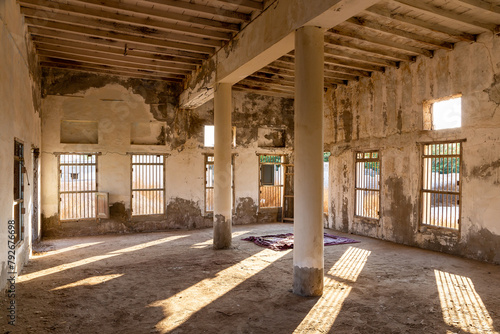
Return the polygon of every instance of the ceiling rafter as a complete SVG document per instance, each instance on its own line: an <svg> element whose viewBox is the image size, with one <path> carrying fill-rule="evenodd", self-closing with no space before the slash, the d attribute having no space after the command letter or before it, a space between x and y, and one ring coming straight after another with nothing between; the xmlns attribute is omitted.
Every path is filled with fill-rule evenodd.
<svg viewBox="0 0 500 334"><path fill-rule="evenodd" d="M174 32L180 32L184 34L206 38L210 38L227 41L232 37L230 33L213 30L194 27L162 21L152 16L145 17L137 17L130 14L123 14L119 12L110 12L99 9L80 6L72 4L58 3L55 8L53 1L43 0L19 0L20 5L25 8L30 8L40 10L44 10L48 12L45 17L51 17L51 13L74 14L79 14L87 18L88 17L116 22L130 24L134 24L145 28L158 29Z"/></svg>
<svg viewBox="0 0 500 334"><path fill-rule="evenodd" d="M149 53L129 50L125 56L123 50L116 48L90 44L79 42L64 41L43 37L33 36L33 41L37 50L51 50L62 51L68 53L73 53L83 55L98 55L104 58L111 59L119 59L117 57L122 57L144 64L156 64L160 66L183 69L191 71L196 69L196 65L174 60L180 60L170 56L154 55Z"/></svg>
<svg viewBox="0 0 500 334"><path fill-rule="evenodd" d="M415 57L405 54L400 53L390 50L381 48L380 46L363 45L355 42L354 39L348 40L339 39L338 37L342 35L336 35L332 33L327 32L324 39L326 44L329 44L335 46L340 46L360 51L367 52L375 56L384 56L393 60L400 61L411 62L415 61Z"/></svg>
<svg viewBox="0 0 500 334"><path fill-rule="evenodd" d="M403 4L404 6L424 12L430 15L438 16L442 18L465 24L471 27L479 28L485 31L492 31L496 33L500 31L500 27L497 25L478 21L468 15L459 14L428 3L425 3L421 1L405 0L393 0L400 4Z"/></svg>
<svg viewBox="0 0 500 334"><path fill-rule="evenodd" d="M428 50L411 46L385 38L378 37L369 35L365 33L355 32L357 31L350 30L337 26L337 27L328 31L330 33L358 40L360 40L374 44L378 46L386 47L399 50L399 51L411 53L413 55L420 55L428 57L433 57L433 52Z"/></svg>
<svg viewBox="0 0 500 334"><path fill-rule="evenodd" d="M169 40L197 45L213 47L218 47L222 46L222 41L218 40L199 37L187 35L155 29L149 29L143 26L134 25L119 23L81 16L61 14L34 8L21 7L21 11L27 18L31 18L32 26L36 21L40 25L44 26L46 22L54 22L82 26L88 26L116 33L122 33L134 35L141 37L150 37L165 40Z"/></svg>
<svg viewBox="0 0 500 334"><path fill-rule="evenodd" d="M482 0L458 0L461 4L467 6L471 8L478 8L498 14L500 14L500 5L498 5Z"/></svg>
<svg viewBox="0 0 500 334"><path fill-rule="evenodd" d="M228 4L240 6L255 10L259 10L259 11L263 10L263 3L257 1L247 0L239 0L236 2L233 0L218 0L216 1L226 3Z"/></svg>
<svg viewBox="0 0 500 334"><path fill-rule="evenodd" d="M42 56L60 59L73 60L90 63L103 65L125 67L135 69L149 70L164 73L179 74L185 76L189 73L189 71L180 69L153 64L148 64L140 63L133 59L128 59L124 57L121 59L112 59L100 57L98 54L90 55L77 54L74 52L67 52L59 50L51 50L39 49L39 56Z"/></svg>
<svg viewBox="0 0 500 334"><path fill-rule="evenodd" d="M354 17L345 21L346 23L362 27L392 35L408 39L425 45L432 48L437 48L447 50L452 50L454 46L453 43L444 42L431 38L425 36L402 30L382 24L376 22L370 21L360 17Z"/></svg>
<svg viewBox="0 0 500 334"><path fill-rule="evenodd" d="M373 6L366 10L368 13L379 16L383 17L416 27L421 29L425 29L429 31L445 35L450 38L462 41L470 42L474 42L476 40L476 36L465 32L461 32L444 26L403 15L396 13L392 13L390 10Z"/></svg>
<svg viewBox="0 0 500 334"><path fill-rule="evenodd" d="M175 0L144 0L147 2L153 3L168 7L179 8L201 13L213 15L215 17L223 17L237 20L247 22L251 19L250 15L233 11L227 10L220 8L188 2L179 1Z"/></svg>

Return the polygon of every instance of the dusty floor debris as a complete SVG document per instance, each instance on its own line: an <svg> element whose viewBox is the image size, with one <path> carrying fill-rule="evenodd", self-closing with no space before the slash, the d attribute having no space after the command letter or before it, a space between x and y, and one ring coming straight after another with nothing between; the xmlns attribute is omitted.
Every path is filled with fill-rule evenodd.
<svg viewBox="0 0 500 334"><path fill-rule="evenodd" d="M46 241L47 246L33 258L20 275L16 286L17 322L15 327L8 326L4 317L1 329L14 333L396 333L497 333L500 326L500 266L488 264L358 236L361 243L325 247L325 289L322 298L303 298L292 294L292 251L277 252L240 240L252 234L286 233L294 231L291 224L241 225L233 228L233 250L212 251L212 229L58 239ZM331 230L325 231L342 236L350 236ZM4 295L2 299L4 310L7 299Z"/></svg>

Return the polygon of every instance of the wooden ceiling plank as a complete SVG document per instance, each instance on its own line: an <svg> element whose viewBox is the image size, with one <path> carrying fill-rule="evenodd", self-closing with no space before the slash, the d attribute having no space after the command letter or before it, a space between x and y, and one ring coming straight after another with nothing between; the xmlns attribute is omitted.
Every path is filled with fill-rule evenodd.
<svg viewBox="0 0 500 334"><path fill-rule="evenodd" d="M409 25L420 28L426 29L432 32L441 34L457 40L469 42L473 42L476 40L476 36L472 34L467 33L458 31L454 29L417 19L407 16L392 12L386 9L375 7L371 7L365 11L371 14L376 15L383 17Z"/></svg>
<svg viewBox="0 0 500 334"><path fill-rule="evenodd" d="M362 51L367 52L373 54L377 56L383 56L388 57L397 61L413 62L415 59L413 56L407 55L392 51L379 48L381 47L374 47L366 45L362 45L356 44L350 41L346 41L335 38L326 33L324 39L326 44L330 44L336 46L340 46Z"/></svg>
<svg viewBox="0 0 500 334"><path fill-rule="evenodd" d="M208 19L176 13L153 6L149 7L142 6L138 6L135 4L127 3L111 0L73 0L87 5L90 4L94 5L99 8L104 8L123 11L133 14L142 14L162 19L166 19L185 23L198 25L202 28L209 27L226 31L238 32L240 29L240 25L238 24L231 23Z"/></svg>
<svg viewBox="0 0 500 334"><path fill-rule="evenodd" d="M60 64L48 62L39 63L41 67L63 69L71 71L76 71L88 73L99 74L104 74L123 77L159 81L167 81L171 82L180 83L181 81L180 79L164 77L151 77L144 75L111 70L106 70L89 68L78 66L64 64Z"/></svg>
<svg viewBox="0 0 500 334"><path fill-rule="evenodd" d="M295 76L295 72L287 69L279 68L268 66L267 66L258 71L257 73L276 75L294 80Z"/></svg>
<svg viewBox="0 0 500 334"><path fill-rule="evenodd" d="M249 88L252 87L252 88L270 90L272 91L286 93L294 95L294 89L293 87L289 88L283 87L278 85L268 84L256 81L248 80L249 79L244 79L237 83L237 85L242 86Z"/></svg>
<svg viewBox="0 0 500 334"><path fill-rule="evenodd" d="M217 0L217 1L225 3L230 3L228 4L236 5L244 7L251 9L263 11L263 3L257 1L247 0L240 0L236 1L232 0Z"/></svg>
<svg viewBox="0 0 500 334"><path fill-rule="evenodd" d="M182 80L185 76L173 74L160 73L153 71L138 69L123 68L123 67L118 66L98 65L100 64L89 63L78 61L67 60L56 58L42 56L40 59L40 64L45 63L50 63L66 65L75 66L79 66L89 68L105 70L114 70L119 71L125 73L138 74L153 77L163 77L177 79Z"/></svg>
<svg viewBox="0 0 500 334"><path fill-rule="evenodd" d="M463 5L474 8L478 8L498 14L500 14L500 6L483 0L457 0L460 1Z"/></svg>
<svg viewBox="0 0 500 334"><path fill-rule="evenodd" d="M325 71L337 72L338 73L346 74L358 77L369 77L371 76L371 72L363 70L358 70L330 64L331 63L325 63L324 65Z"/></svg>
<svg viewBox="0 0 500 334"><path fill-rule="evenodd" d="M329 46L325 46L325 54L343 57L346 58L352 58L357 60L366 62L372 64L381 66L396 67L398 66L398 62L381 58L365 55L354 53L344 49L340 50L333 48Z"/></svg>
<svg viewBox="0 0 500 334"><path fill-rule="evenodd" d="M278 79L265 78L260 76L251 75L251 76L246 77L245 80L255 81L264 83L269 84L282 85L280 86L287 87L294 87L294 81L293 81Z"/></svg>
<svg viewBox="0 0 500 334"><path fill-rule="evenodd" d="M356 69L358 70L369 71L384 72L385 68L381 66L377 66L359 62L355 60L348 60L336 57L326 56L325 57L325 63L327 63L343 67L347 67Z"/></svg>
<svg viewBox="0 0 500 334"><path fill-rule="evenodd" d="M157 65L167 67L182 69L191 71L196 69L196 65L183 62L158 59L151 54L145 52L143 53L135 51L128 51L125 57L123 54L123 50L116 48L90 44L79 42L73 42L64 40L60 40L36 36L33 36L33 40L36 50L59 50L67 52L73 52L77 54L88 55L94 54L96 53L110 59L115 56L122 56L130 59L130 61L136 61L140 63Z"/></svg>
<svg viewBox="0 0 500 334"><path fill-rule="evenodd" d="M43 56L62 59L80 61L90 63L114 66L127 67L127 68L149 70L164 73L176 74L185 75L189 74L189 71L178 69L171 68L148 64L142 64L137 62L132 59L122 60L115 59L105 58L100 57L99 54L95 53L91 56L88 55L76 54L73 52L69 52L49 50L38 49L37 53L39 56Z"/></svg>
<svg viewBox="0 0 500 334"><path fill-rule="evenodd" d="M216 17L229 18L247 22L251 20L251 15L228 10L220 8L209 6L188 2L173 0L145 0L145 1L162 5L175 8L179 8L212 15Z"/></svg>
<svg viewBox="0 0 500 334"><path fill-rule="evenodd" d="M352 81L350 80L358 81L360 77L351 75L335 72L331 72L327 70L325 70L324 73L325 80L327 78L333 79L344 80Z"/></svg>
<svg viewBox="0 0 500 334"><path fill-rule="evenodd" d="M391 34L418 42L424 44L433 48L437 48L447 50L452 50L454 46L453 43L444 42L428 37L414 33L402 30L382 24L364 19L359 17L354 18L354 17L345 21L346 23L386 33Z"/></svg>
<svg viewBox="0 0 500 334"><path fill-rule="evenodd" d="M94 36L104 38L108 38L128 42L132 42L140 44L168 47L186 51L200 53L209 55L214 53L215 49L211 47L202 46L184 43L145 37L144 37L116 32L97 29L92 27L78 26L70 24L48 21L41 21L36 19L25 17L25 23L29 26L47 28L65 32L69 31L78 34Z"/></svg>
<svg viewBox="0 0 500 334"><path fill-rule="evenodd" d="M476 28L479 28L486 31L494 31L498 30L498 25L492 24L487 23L478 21L465 14L464 15L455 13L451 11L442 8L419 0L393 0L408 7L412 9L415 9L433 16L438 16L447 19Z"/></svg>
<svg viewBox="0 0 500 334"><path fill-rule="evenodd" d="M364 41L386 47L412 53L416 55L422 55L428 57L433 57L433 52L428 50L411 46L385 38L377 37L373 36L369 36L360 32L351 31L340 27L335 27L327 32L350 38Z"/></svg>
<svg viewBox="0 0 500 334"><path fill-rule="evenodd" d="M151 20L133 18L131 16L129 20L115 20L109 21L108 16L116 16L117 14L94 10L101 14L101 16L93 15L89 15L86 11L92 11L92 9L78 8L78 11L60 11L54 12L49 10L45 7L41 8L32 8L21 5L21 13L28 17L44 20L55 21L72 24L78 24L86 26L91 26L103 29L159 38L164 39L168 39L190 43L209 46L218 47L222 46L222 40L181 34L174 32L163 30L159 27L147 23ZM76 13L82 15L67 15L67 13ZM140 23L145 22L146 24Z"/></svg>
<svg viewBox="0 0 500 334"><path fill-rule="evenodd" d="M137 50L154 53L155 54L163 54L167 57L175 56L179 59L183 59L189 63L198 62L207 58L205 55L196 53L173 49L172 48L160 47L151 45L130 43L106 38L89 36L42 28L43 27L28 27L29 34L45 37L49 37L73 41L82 41L88 43L93 43L107 46L111 46L120 48L124 51Z"/></svg>

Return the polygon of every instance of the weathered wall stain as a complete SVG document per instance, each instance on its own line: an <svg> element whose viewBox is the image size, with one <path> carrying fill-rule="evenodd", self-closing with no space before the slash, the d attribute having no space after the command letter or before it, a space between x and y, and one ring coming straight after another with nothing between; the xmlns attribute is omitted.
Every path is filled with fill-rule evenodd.
<svg viewBox="0 0 500 334"><path fill-rule="evenodd" d="M233 224L238 225L249 224L253 224L257 223L258 219L257 213L258 209L257 205L251 197L242 197L238 198L235 212L233 215Z"/></svg>
<svg viewBox="0 0 500 334"><path fill-rule="evenodd" d="M414 206L406 191L403 179L398 177L390 177L384 182L389 190L389 196L388 200L390 203L390 207L387 216L391 218L392 223L393 235L397 243L412 244L414 237L414 230L411 224L412 219L415 214Z"/></svg>
<svg viewBox="0 0 500 334"><path fill-rule="evenodd" d="M500 169L500 159L497 159L497 160L490 163L479 166L477 166L473 167L470 173L469 177L483 178L492 176L492 172L493 173L499 169Z"/></svg>

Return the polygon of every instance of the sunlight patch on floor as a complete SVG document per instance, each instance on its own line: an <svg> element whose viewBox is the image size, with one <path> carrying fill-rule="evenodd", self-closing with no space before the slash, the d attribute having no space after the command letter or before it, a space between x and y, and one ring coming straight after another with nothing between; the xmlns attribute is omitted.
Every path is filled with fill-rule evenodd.
<svg viewBox="0 0 500 334"><path fill-rule="evenodd" d="M324 278L324 291L322 296L295 330L294 333L309 333L313 332L320 333L327 333L333 325L342 307L342 304L349 294L352 288L352 284L356 281L364 266L371 252L369 251L354 247L350 247L327 273ZM338 280L331 277L332 276L338 278Z"/></svg>
<svg viewBox="0 0 500 334"><path fill-rule="evenodd" d="M213 238L203 242L193 244L190 248L206 248L212 246L213 246ZM232 233L232 237L233 239L240 236L250 232L251 231L238 231Z"/></svg>
<svg viewBox="0 0 500 334"><path fill-rule="evenodd" d="M189 236L187 235L176 235L144 243L114 251L108 253L104 255L99 255L82 259L77 261L60 265L35 272L19 276L17 283L22 283L45 276L67 270L84 265L85 265L116 256L126 253L144 249L148 247L155 246L167 242L176 240L182 238Z"/></svg>
<svg viewBox="0 0 500 334"><path fill-rule="evenodd" d="M64 285L50 290L50 291L59 290L77 287L80 286L91 286L101 284L103 283L119 277L123 276L123 274L112 274L108 275L94 276L83 279L79 281Z"/></svg>
<svg viewBox="0 0 500 334"><path fill-rule="evenodd" d="M193 314L220 298L240 284L266 268L274 262L291 252L290 250L279 252L272 251L268 249L265 249L217 273L215 277L205 279L167 299L155 302L149 305L149 307L162 307L166 318L159 322L155 327L163 333L171 331L178 327L188 320Z"/></svg>
<svg viewBox="0 0 500 334"><path fill-rule="evenodd" d="M55 250L49 250L46 252L42 251L40 254L36 254L31 257L33 258L37 258L46 257L70 251L88 247L104 243L102 242L92 242L90 243L84 243Z"/></svg>
<svg viewBox="0 0 500 334"><path fill-rule="evenodd" d="M493 333L497 333L493 326L493 322L481 298L476 291L473 283L470 278L441 271L435 270L436 283L438 288L443 317L446 324L473 334Z"/></svg>

